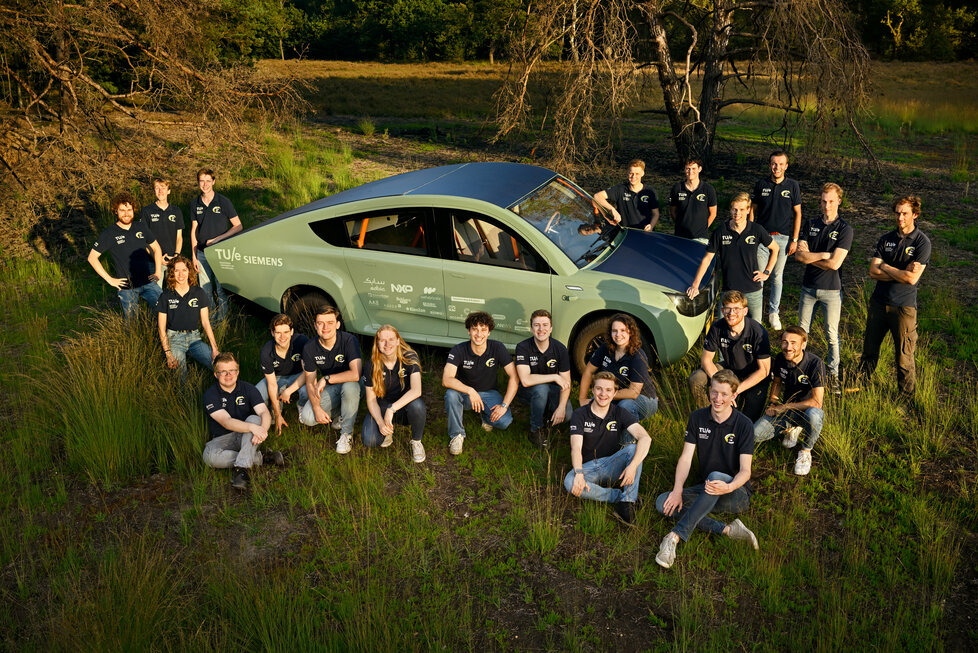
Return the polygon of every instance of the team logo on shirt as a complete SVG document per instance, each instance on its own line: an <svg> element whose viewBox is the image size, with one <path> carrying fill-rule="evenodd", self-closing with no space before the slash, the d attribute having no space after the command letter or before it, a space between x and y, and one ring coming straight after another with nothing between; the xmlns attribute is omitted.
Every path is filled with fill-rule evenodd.
<svg viewBox="0 0 978 653"><path fill-rule="evenodd" d="M341 363L345 362L345 356L342 354L337 354L334 359L336 363Z"/></svg>
<svg viewBox="0 0 978 653"><path fill-rule="evenodd" d="M487 359L485 363L486 367L493 367L495 364L495 359L491 357L492 358Z"/></svg>
<svg viewBox="0 0 978 653"><path fill-rule="evenodd" d="M171 222L175 223L175 214L171 214L168 216L168 220Z"/></svg>
<svg viewBox="0 0 978 653"><path fill-rule="evenodd" d="M116 243L119 245L126 243L126 239L125 235L117 235L116 237L115 235Z"/></svg>
<svg viewBox="0 0 978 653"><path fill-rule="evenodd" d="M239 396L235 398L235 404L238 406L244 406L245 404L245 399L243 396Z"/></svg>
<svg viewBox="0 0 978 653"><path fill-rule="evenodd" d="M198 307L198 300L197 298L193 298L188 301L188 306L194 308Z"/></svg>
<svg viewBox="0 0 978 653"><path fill-rule="evenodd" d="M648 203L649 199L650 198L646 195L641 195L639 198L642 203Z"/></svg>
<svg viewBox="0 0 978 653"><path fill-rule="evenodd" d="M729 433L723 436L724 443L725 442L728 444L734 444L735 438L735 434L733 433Z"/></svg>
<svg viewBox="0 0 978 653"><path fill-rule="evenodd" d="M751 236L747 236L745 239L745 243L751 245L756 244L756 237L752 235Z"/></svg>
<svg viewBox="0 0 978 653"><path fill-rule="evenodd" d="M801 384L806 384L806 385L810 384L810 381L808 376L803 374L799 375L797 381Z"/></svg>
<svg viewBox="0 0 978 653"><path fill-rule="evenodd" d="M174 310L178 308L179 304L179 299L174 298L170 298L169 300L168 298L168 306L170 310Z"/></svg>
<svg viewBox="0 0 978 653"><path fill-rule="evenodd" d="M627 366L621 366L618 371L619 375L625 377L627 377L629 373L629 367Z"/></svg>
<svg viewBox="0 0 978 653"><path fill-rule="evenodd" d="M833 231L828 234L828 235L830 239L835 240L838 238L839 232L837 231Z"/></svg>
<svg viewBox="0 0 978 653"><path fill-rule="evenodd" d="M216 214L220 214L221 213L221 209L220 206L215 206L214 208L213 206L212 212Z"/></svg>
<svg viewBox="0 0 978 653"><path fill-rule="evenodd" d="M617 430L617 422L615 421L611 421L606 424L606 430L610 432L613 432Z"/></svg>
<svg viewBox="0 0 978 653"><path fill-rule="evenodd" d="M752 345L749 343L744 343L743 346L744 351L748 353L752 353Z"/></svg>
<svg viewBox="0 0 978 653"><path fill-rule="evenodd" d="M546 367L549 369L554 369L556 366L556 360L552 359L551 359L546 362Z"/></svg>
<svg viewBox="0 0 978 653"><path fill-rule="evenodd" d="M915 247L911 246L905 248L904 252L906 256L913 256L915 252Z"/></svg>
<svg viewBox="0 0 978 653"><path fill-rule="evenodd" d="M143 237L143 233L141 232L136 232L135 237L137 239L142 239Z"/></svg>
<svg viewBox="0 0 978 653"><path fill-rule="evenodd" d="M299 361L301 357L301 353L295 353L291 358L292 361L295 362Z"/></svg>
<svg viewBox="0 0 978 653"><path fill-rule="evenodd" d="M791 191L786 189L781 191L781 196L784 198L790 198L791 196Z"/></svg>
<svg viewBox="0 0 978 653"><path fill-rule="evenodd" d="M706 201L706 197L705 194L701 193L701 194L696 195L695 199L698 201Z"/></svg>

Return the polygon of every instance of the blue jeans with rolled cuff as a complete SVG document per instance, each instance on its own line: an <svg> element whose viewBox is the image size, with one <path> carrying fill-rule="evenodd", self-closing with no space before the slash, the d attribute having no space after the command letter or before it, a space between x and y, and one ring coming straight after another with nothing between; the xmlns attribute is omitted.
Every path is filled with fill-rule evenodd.
<svg viewBox="0 0 978 653"><path fill-rule="evenodd" d="M695 528L714 534L722 534L726 524L708 516L712 511L737 514L745 511L749 508L750 494L744 485L726 495L712 495L705 492L705 482L697 485L684 488L682 492L682 508L668 517L679 521L672 529L683 541L687 541ZM733 476L720 472L712 472L705 477L707 481L720 480L728 483L733 480ZM671 492L664 492L656 498L656 509L664 516L664 504Z"/></svg>
<svg viewBox="0 0 978 653"><path fill-rule="evenodd" d="M447 389L445 396L445 402L449 440L458 435L466 435L462 421L464 411L472 408L468 394L451 389ZM482 400L484 407L480 414L483 421L498 430L506 430L513 420L512 412L508 407L503 415L495 423L491 419L491 413L493 407L502 403L503 397L496 389L478 393Z"/></svg>
<svg viewBox="0 0 978 653"><path fill-rule="evenodd" d="M636 449L636 444L628 444L610 456L590 460L582 465L583 474L590 489L585 489L580 496L587 499L610 503L624 502L633 504L637 498L642 469L642 464L637 467L633 483L622 488L619 479L624 470L631 462L634 457ZM565 477L564 486L568 493L572 491L576 473L572 468Z"/></svg>

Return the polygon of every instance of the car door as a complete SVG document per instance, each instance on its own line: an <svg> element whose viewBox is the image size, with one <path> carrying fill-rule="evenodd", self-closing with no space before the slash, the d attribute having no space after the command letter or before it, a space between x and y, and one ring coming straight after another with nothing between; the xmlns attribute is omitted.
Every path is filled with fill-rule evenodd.
<svg viewBox="0 0 978 653"><path fill-rule="evenodd" d="M530 314L540 307L551 311L551 271L546 263L513 228L495 218L468 211L449 209L437 209L434 216L437 232L450 241L447 245L442 240L443 250L449 252L444 264L444 278L449 336L461 339L469 337L464 325L465 317L473 311L485 311L492 315L496 324L492 337L512 346L530 335Z"/></svg>

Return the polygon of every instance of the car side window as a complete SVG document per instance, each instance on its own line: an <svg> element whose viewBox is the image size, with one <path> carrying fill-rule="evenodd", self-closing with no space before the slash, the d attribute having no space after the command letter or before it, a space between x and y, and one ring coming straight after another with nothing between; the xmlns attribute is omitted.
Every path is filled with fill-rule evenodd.
<svg viewBox="0 0 978 653"><path fill-rule="evenodd" d="M510 268L546 272L548 268L541 258L526 242L522 237L496 221L474 213L458 211L450 211L453 241L457 260Z"/></svg>
<svg viewBox="0 0 978 653"><path fill-rule="evenodd" d="M429 252L428 236L425 231L426 211L422 209L395 209L383 211L377 211L344 218L324 220L310 225L316 234L331 244L337 246L358 249L383 251L426 256Z"/></svg>

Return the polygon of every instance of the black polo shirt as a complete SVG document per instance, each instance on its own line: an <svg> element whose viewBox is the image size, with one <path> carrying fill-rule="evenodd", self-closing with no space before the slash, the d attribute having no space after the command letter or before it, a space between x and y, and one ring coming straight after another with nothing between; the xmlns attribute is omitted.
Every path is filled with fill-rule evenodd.
<svg viewBox="0 0 978 653"><path fill-rule="evenodd" d="M265 404L260 393L253 384L239 380L232 392L225 392L218 382L211 386L203 395L203 405L208 415L209 431L212 438L230 432L218 423L211 415L219 410L226 410L232 418L243 421L253 414L257 414L254 407Z"/></svg>
<svg viewBox="0 0 978 653"><path fill-rule="evenodd" d="M128 230L114 223L100 233L92 249L100 254L108 252L113 260L114 277L129 279L131 287L136 288L149 283L149 277L155 273L155 259L147 250L151 243L156 242L156 237L146 224L140 220L131 222Z"/></svg>
<svg viewBox="0 0 978 653"><path fill-rule="evenodd" d="M547 375L570 371L570 360L567 348L560 342L550 337L548 347L544 352L540 353L533 336L517 344L515 351L515 362L517 366L524 365L529 366L531 374Z"/></svg>
<svg viewBox="0 0 978 653"><path fill-rule="evenodd" d="M638 423L634 416L627 410L616 404L611 404L607 413L604 418L598 418L592 411L592 402L573 411L570 421L570 437L578 435L583 437L582 452L582 459L585 463L595 459L605 458L614 454L620 450L623 442L626 438L627 429L632 425Z"/></svg>
<svg viewBox="0 0 978 653"><path fill-rule="evenodd" d="M710 406L691 412L683 441L687 443L695 444L698 458L701 478L705 480L709 473L717 471L734 477L740 470L740 455L753 455L754 447L754 426L750 419L734 408L730 416L721 424L714 420ZM751 489L749 480L743 487L750 493Z"/></svg>
<svg viewBox="0 0 978 653"><path fill-rule="evenodd" d="M198 286L190 286L188 292L182 296L175 289L168 289L163 291L157 303L157 313L166 314L166 328L178 331L187 331L199 329L201 325L200 313L203 308L210 308L211 303L206 292Z"/></svg>
<svg viewBox="0 0 978 653"><path fill-rule="evenodd" d="M446 362L457 367L456 378L462 383L473 388L478 392L486 392L497 388L497 371L512 362L512 358L502 342L488 338L486 342L486 348L482 355L476 355L472 350L470 340L455 345L450 351Z"/></svg>
<svg viewBox="0 0 978 653"><path fill-rule="evenodd" d="M309 339L304 335L294 333L291 339L285 357L278 357L274 339L265 343L260 353L260 362L262 373L266 375L270 374L285 377L303 372L302 359L302 354Z"/></svg>
<svg viewBox="0 0 978 653"><path fill-rule="evenodd" d="M798 238L808 243L809 252L833 252L838 248L850 251L853 240L853 228L839 216L830 224L824 223L824 217L821 216L804 222ZM805 268L802 286L812 289L835 290L842 290L840 270L824 270L809 263Z"/></svg>
<svg viewBox="0 0 978 653"><path fill-rule="evenodd" d="M216 192L210 204L205 204L199 195L193 199L190 206L190 214L192 222L197 224L196 238L197 242L197 249L204 249L206 241L226 233L230 228L230 219L238 216L230 199Z"/></svg>
<svg viewBox="0 0 978 653"><path fill-rule="evenodd" d="M689 239L700 238L709 238L709 209L718 205L715 190L710 184L701 180L697 188L691 191L686 187L685 182L680 182L674 185L670 193L669 204L676 208L674 235Z"/></svg>
<svg viewBox="0 0 978 653"><path fill-rule="evenodd" d="M648 360L643 350L639 349L633 354L624 354L616 360L613 353L606 344L601 344L591 357L589 363L597 367L599 371L608 371L614 374L619 388L623 389L629 387L632 382L642 382L641 394L654 399L658 396L649 372Z"/></svg>
<svg viewBox="0 0 978 653"><path fill-rule="evenodd" d="M417 356L414 352L408 352L404 355L409 364L403 365L397 359L393 368L389 370L385 365L383 371L383 398L386 402L393 403L399 400L410 388L410 377L415 373L420 373L421 369ZM374 388L373 373L373 360L368 358L364 360L363 372L364 386Z"/></svg>
<svg viewBox="0 0 978 653"><path fill-rule="evenodd" d="M312 372L317 371L324 376L341 373L349 370L352 361L361 359L360 349L356 337L347 332L338 331L332 349L325 349L318 338L309 339L303 349L302 354L302 367L305 372Z"/></svg>
<svg viewBox="0 0 978 653"><path fill-rule="evenodd" d="M773 372L775 377L781 380L782 388L782 404L807 399L814 388L824 387L825 374L823 362L818 356L806 350L803 354L802 360L796 364L787 360L782 352L777 355L773 363Z"/></svg>
<svg viewBox="0 0 978 653"><path fill-rule="evenodd" d="M754 272L758 271L757 247L761 245L768 247L772 241L770 234L756 222L747 221L743 231L739 234L731 228L729 221L725 221L710 234L710 238L706 251L717 255L722 273L722 291L737 290L743 293L754 292L762 288L762 283L753 281ZM779 256L784 254L780 251Z"/></svg>
<svg viewBox="0 0 978 653"><path fill-rule="evenodd" d="M748 316L744 318L744 327L739 335L734 336L725 319L718 319L712 324L704 340L704 351L719 352L723 360L723 367L734 372L741 381L745 379L759 369L757 360L771 358L771 352L768 332L760 323Z"/></svg>
<svg viewBox="0 0 978 653"><path fill-rule="evenodd" d="M176 240L178 231L185 227L182 210L174 204L169 204L166 209L161 209L155 202L142 208L140 214L140 219L147 224L157 239L164 255L173 256L176 252Z"/></svg>
<svg viewBox="0 0 978 653"><path fill-rule="evenodd" d="M915 261L925 265L929 263L932 249L930 240L916 227L906 237L901 237L897 230L892 231L880 238L876 245L873 256L900 270L907 270ZM893 281L878 281L872 295L872 299L885 305L916 307L918 280L917 284L912 285Z"/></svg>
<svg viewBox="0 0 978 653"><path fill-rule="evenodd" d="M766 229L770 234L778 234L791 237L793 232L795 214L793 208L801 204L800 186L795 180L785 177L781 182L776 184L769 176L756 182L752 196L752 203L757 205L754 220Z"/></svg>
<svg viewBox="0 0 978 653"><path fill-rule="evenodd" d="M636 193L631 190L630 186L627 182L612 187L606 190L609 202L616 207L622 219L622 226L636 228L643 228L651 222L653 209L659 209L659 203L653 187L645 185Z"/></svg>

